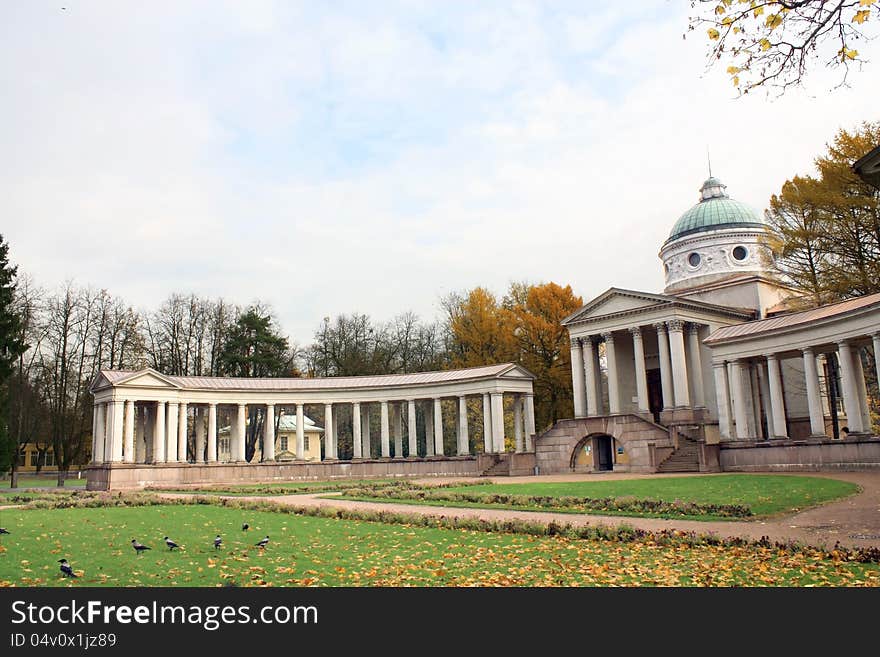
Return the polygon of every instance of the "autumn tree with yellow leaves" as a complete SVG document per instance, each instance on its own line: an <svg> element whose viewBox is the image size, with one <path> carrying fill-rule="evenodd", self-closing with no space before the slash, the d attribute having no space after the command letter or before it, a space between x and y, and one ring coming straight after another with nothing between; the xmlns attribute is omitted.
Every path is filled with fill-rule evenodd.
<svg viewBox="0 0 880 657"><path fill-rule="evenodd" d="M453 294L444 299L442 304L447 313L448 348L451 367L470 367L510 361L519 363L534 374L536 428L540 432L560 418L573 416L569 339L561 320L582 306L582 299L574 294L571 287L550 282L541 284L513 283L501 301L486 288L478 287L463 294Z"/></svg>
<svg viewBox="0 0 880 657"><path fill-rule="evenodd" d="M781 93L790 87L800 85L811 67L818 63L841 71L840 84L845 84L851 66L863 64L858 45L875 33L880 17L880 0L691 0L692 15L689 20L688 30L706 33L709 41L708 57L711 65L717 62L725 63L732 82L743 94L760 87L775 88Z"/></svg>
<svg viewBox="0 0 880 657"><path fill-rule="evenodd" d="M779 194L771 197L770 206L765 215L775 234L768 240L774 256L771 264L781 279L801 292L804 305L815 306L848 298L880 292L880 192L866 183L853 172L852 164L880 142L880 122L863 124L855 131L840 130L828 146L827 152L815 160L817 175L796 176L785 182Z"/></svg>

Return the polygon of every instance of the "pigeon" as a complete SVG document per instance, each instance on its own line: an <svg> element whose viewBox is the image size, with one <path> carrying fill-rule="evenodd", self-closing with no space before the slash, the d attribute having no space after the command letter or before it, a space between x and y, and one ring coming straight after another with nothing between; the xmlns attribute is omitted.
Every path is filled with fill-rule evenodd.
<svg viewBox="0 0 880 657"><path fill-rule="evenodd" d="M242 531L246 531L250 528L249 527L248 523L243 523L242 526Z"/></svg>
<svg viewBox="0 0 880 657"><path fill-rule="evenodd" d="M77 578L77 576L69 564L66 559L63 558L57 561L61 564L60 569L64 577Z"/></svg>
<svg viewBox="0 0 880 657"><path fill-rule="evenodd" d="M218 534L215 538L213 542L214 548L219 550L222 544L222 539L220 535Z"/></svg>
<svg viewBox="0 0 880 657"><path fill-rule="evenodd" d="M150 550L151 548L138 542L136 539L132 539L131 543L133 547L137 554L139 554L145 550Z"/></svg>
<svg viewBox="0 0 880 657"><path fill-rule="evenodd" d="M267 535L266 537L255 544L255 546L260 548L264 548L268 545L269 541L269 536Z"/></svg>
<svg viewBox="0 0 880 657"><path fill-rule="evenodd" d="M10 532L4 528L0 527L0 535L5 534L10 534Z"/></svg>
<svg viewBox="0 0 880 657"><path fill-rule="evenodd" d="M172 540L167 536L166 537L165 535L164 540L170 551L172 551L176 548L180 547L177 543Z"/></svg>

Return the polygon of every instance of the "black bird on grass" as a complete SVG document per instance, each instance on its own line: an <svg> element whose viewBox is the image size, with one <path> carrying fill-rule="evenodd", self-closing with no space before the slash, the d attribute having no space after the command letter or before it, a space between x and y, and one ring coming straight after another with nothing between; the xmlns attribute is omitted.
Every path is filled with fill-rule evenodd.
<svg viewBox="0 0 880 657"><path fill-rule="evenodd" d="M255 546L262 549L266 547L268 545L269 541L269 537L267 534L267 536L254 545Z"/></svg>
<svg viewBox="0 0 880 657"><path fill-rule="evenodd" d="M133 548L136 552L138 554L146 550L150 550L151 548L138 542L136 539L132 539L131 543Z"/></svg>
<svg viewBox="0 0 880 657"><path fill-rule="evenodd" d="M215 538L213 542L214 548L219 550L222 544L222 539L220 535L218 534Z"/></svg>
<svg viewBox="0 0 880 657"><path fill-rule="evenodd" d="M176 548L180 549L178 548L180 547L177 543L172 540L167 536L166 537L165 535L164 540L169 549L169 551L172 551Z"/></svg>
<svg viewBox="0 0 880 657"><path fill-rule="evenodd" d="M4 528L0 527L0 535L5 534L10 534L10 532Z"/></svg>
<svg viewBox="0 0 880 657"><path fill-rule="evenodd" d="M57 561L61 564L60 569L64 577L77 578L77 575L73 571L73 570L66 559L64 558Z"/></svg>
<svg viewBox="0 0 880 657"><path fill-rule="evenodd" d="M242 526L242 531L246 531L250 528L249 527L248 523L243 523Z"/></svg>

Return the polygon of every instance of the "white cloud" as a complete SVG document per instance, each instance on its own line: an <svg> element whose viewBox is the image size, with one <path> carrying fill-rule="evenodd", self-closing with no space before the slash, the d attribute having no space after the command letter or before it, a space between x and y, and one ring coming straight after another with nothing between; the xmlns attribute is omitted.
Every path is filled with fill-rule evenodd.
<svg viewBox="0 0 880 657"><path fill-rule="evenodd" d="M644 20L606 2L583 10L539 3L457 6L429 2L343 12L267 1L256 8L235 3L151 4L134 14L112 5L83 3L61 17L53 5L17 7L0 42L0 81L17 101L0 106L0 182L13 258L46 285L70 278L104 287L140 307L153 307L172 292L192 290L245 303L258 298L272 303L293 340L307 342L323 316L360 310L384 319L407 309L434 316L439 294L482 284L502 292L510 280L556 280L588 298L613 285L657 290L663 285L656 253L676 218L696 200L709 145L715 170L735 197L761 209L786 178L805 171L837 129L875 118L879 98L869 70L852 78L852 88L813 97L795 91L772 103L758 95L736 100L722 70L704 72L703 45L696 36L682 42L686 14L655 2Z"/></svg>

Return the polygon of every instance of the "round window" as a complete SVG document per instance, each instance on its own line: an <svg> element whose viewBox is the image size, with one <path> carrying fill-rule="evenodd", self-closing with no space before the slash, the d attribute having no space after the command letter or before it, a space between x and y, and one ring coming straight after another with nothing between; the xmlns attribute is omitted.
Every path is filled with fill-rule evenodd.
<svg viewBox="0 0 880 657"><path fill-rule="evenodd" d="M734 259L738 261L742 261L746 259L748 255L747 249L743 246L738 246L733 249L732 254Z"/></svg>
<svg viewBox="0 0 880 657"><path fill-rule="evenodd" d="M688 262L691 267L698 267L701 262L701 257L698 253L694 252L688 256Z"/></svg>

